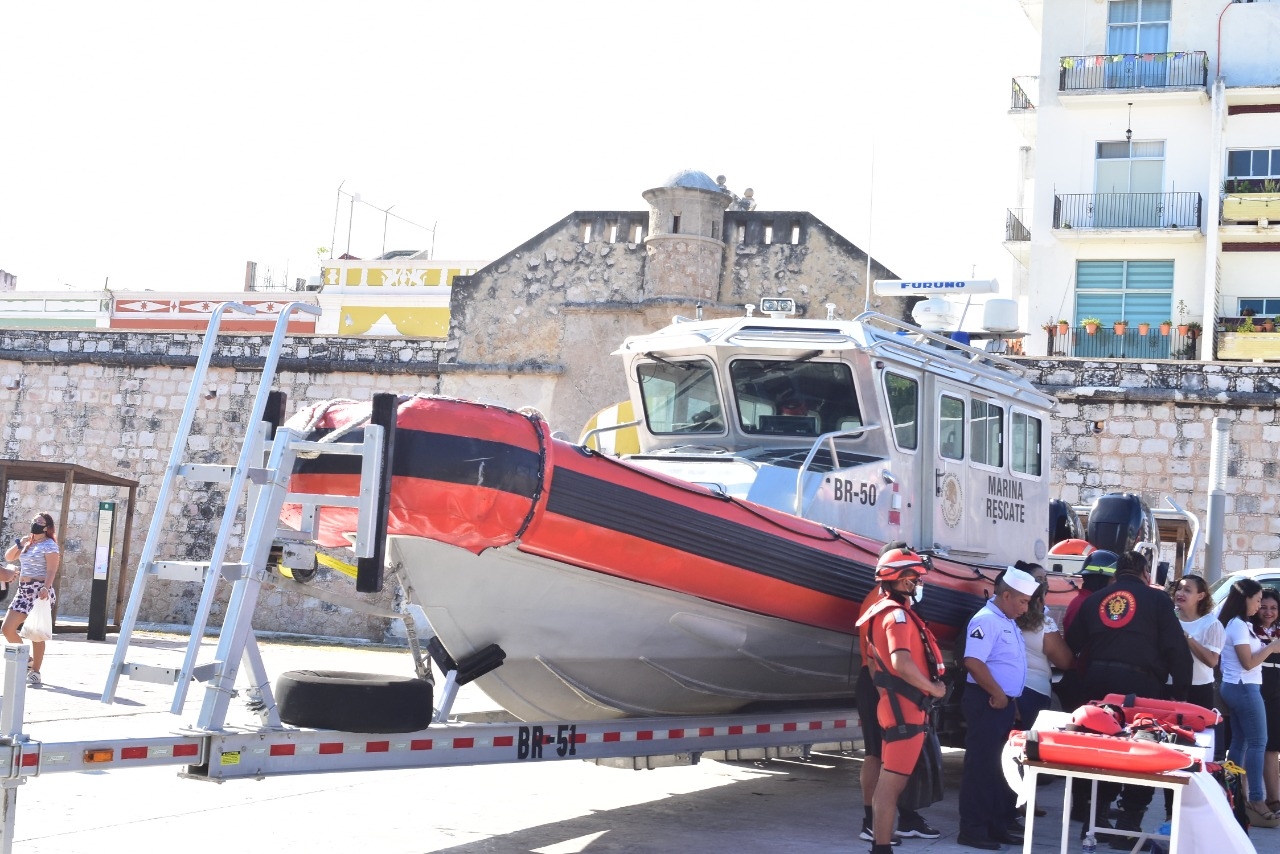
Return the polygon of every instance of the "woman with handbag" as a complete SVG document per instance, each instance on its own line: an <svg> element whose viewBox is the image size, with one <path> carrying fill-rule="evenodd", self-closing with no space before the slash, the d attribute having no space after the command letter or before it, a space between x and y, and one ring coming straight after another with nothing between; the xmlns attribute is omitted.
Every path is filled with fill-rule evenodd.
<svg viewBox="0 0 1280 854"><path fill-rule="evenodd" d="M1280 825L1280 817L1267 808L1263 772L1267 737L1265 709L1261 691L1262 682L1261 665L1269 656L1280 651L1280 639L1266 641L1259 637L1251 620L1261 606L1262 586L1251 578L1242 578L1233 582L1219 615L1219 620L1225 627L1226 642L1220 660L1222 674L1221 695L1232 711L1231 727L1232 738L1227 757L1245 769L1248 788L1246 810L1252 825L1272 828Z"/></svg>
<svg viewBox="0 0 1280 854"><path fill-rule="evenodd" d="M45 600L50 608L57 601L53 586L60 563L60 551L56 539L53 518L50 513L39 513L32 519L29 535L15 540L5 553L5 561L17 561L20 565L18 588L11 601L0 630L9 643L20 643L19 630L39 600ZM32 687L41 687L42 683L40 670L47 642L35 639L32 643L32 657L26 683Z"/></svg>

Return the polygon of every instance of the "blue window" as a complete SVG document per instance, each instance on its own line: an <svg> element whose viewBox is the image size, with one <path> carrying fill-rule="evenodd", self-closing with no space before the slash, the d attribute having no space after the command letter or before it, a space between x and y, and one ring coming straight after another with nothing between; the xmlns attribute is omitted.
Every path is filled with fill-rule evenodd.
<svg viewBox="0 0 1280 854"><path fill-rule="evenodd" d="M1135 325L1146 322L1154 326L1172 317L1173 260L1078 261L1076 275L1076 317L1098 317L1104 324L1095 335L1078 335L1074 355L1086 357L1140 358L1168 358L1168 338L1159 336L1139 336ZM1125 319L1130 325L1128 332L1119 336L1112 331L1112 323Z"/></svg>

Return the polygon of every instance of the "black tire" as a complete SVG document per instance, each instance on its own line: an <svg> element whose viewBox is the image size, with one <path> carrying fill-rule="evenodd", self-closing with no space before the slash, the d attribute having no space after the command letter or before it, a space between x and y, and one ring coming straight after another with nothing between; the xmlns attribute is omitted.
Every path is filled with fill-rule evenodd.
<svg viewBox="0 0 1280 854"><path fill-rule="evenodd" d="M281 722L298 727L365 733L396 733L423 730L431 723L433 695L431 684L419 678L337 671L294 670L283 673L276 682L275 695Z"/></svg>

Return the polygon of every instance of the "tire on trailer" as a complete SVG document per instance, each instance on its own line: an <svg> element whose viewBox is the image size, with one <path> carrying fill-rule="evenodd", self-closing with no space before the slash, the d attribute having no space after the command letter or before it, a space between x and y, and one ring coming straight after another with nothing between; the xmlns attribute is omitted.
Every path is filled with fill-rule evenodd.
<svg viewBox="0 0 1280 854"><path fill-rule="evenodd" d="M430 724L433 713L432 684L419 678L339 671L294 670L283 673L276 681L275 696L281 721L292 726L363 733L396 733L423 730Z"/></svg>

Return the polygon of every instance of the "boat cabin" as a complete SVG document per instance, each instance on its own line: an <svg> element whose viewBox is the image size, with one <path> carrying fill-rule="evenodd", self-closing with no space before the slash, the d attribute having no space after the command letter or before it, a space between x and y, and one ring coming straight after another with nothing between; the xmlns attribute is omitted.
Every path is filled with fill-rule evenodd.
<svg viewBox="0 0 1280 854"><path fill-rule="evenodd" d="M627 456L632 462L740 498L883 541L900 539L972 564L997 566L1045 556L1048 540L1049 479L1047 430L1053 398L1037 390L1011 361L871 311L850 320L836 320L831 306L826 320L799 320L788 316L789 300L766 300L767 315L714 320L683 320L650 334L628 338L615 354L624 357L641 452Z"/></svg>

